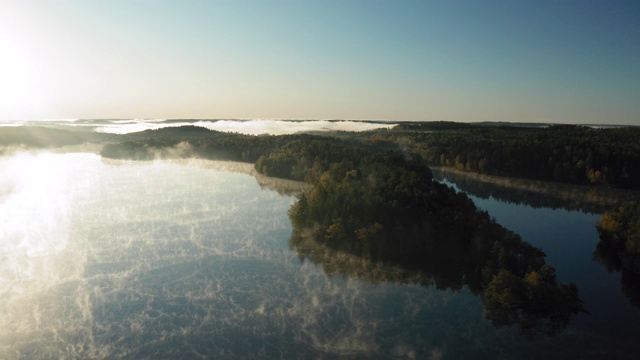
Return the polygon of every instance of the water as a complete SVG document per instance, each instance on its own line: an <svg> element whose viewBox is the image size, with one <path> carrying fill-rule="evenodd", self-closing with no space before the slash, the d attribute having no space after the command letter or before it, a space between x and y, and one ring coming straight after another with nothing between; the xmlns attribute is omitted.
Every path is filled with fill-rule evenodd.
<svg viewBox="0 0 640 360"><path fill-rule="evenodd" d="M291 228L286 212L296 197L263 188L250 173L250 165L204 161L156 162L105 161L95 154L68 154L20 153L0 160L0 358L42 359L47 358L340 358L551 358L633 356L638 348L632 340L637 338L639 313L620 292L619 275L608 273L590 259L597 240L593 223L595 215L506 204L493 200L474 199L506 226L522 234L524 239L544 248L561 281L576 282L592 316L577 316L561 336L524 339L516 328L494 328L484 317L482 301L466 289L441 291L436 288L327 274L321 266L301 260L288 244Z"/></svg>
<svg viewBox="0 0 640 360"><path fill-rule="evenodd" d="M599 239L595 225L596 221L600 218L599 214L540 207L535 208L525 203L517 204L498 200L494 197L482 198L468 194L478 207L488 211L499 223L521 235L524 240L544 250L547 255L547 262L555 268L559 281L567 283L572 282L578 286L581 297L591 315L580 314L574 318L568 332L579 332L581 338L591 338L593 342L582 356L600 356L604 358L613 354L622 358L631 358L640 348L636 343L640 332L640 309L631 305L630 299L621 292L621 274L616 272L611 273L593 259L593 254ZM444 180L447 184L457 188L455 184ZM632 284L637 289L640 284ZM465 181L475 181L470 178Z"/></svg>

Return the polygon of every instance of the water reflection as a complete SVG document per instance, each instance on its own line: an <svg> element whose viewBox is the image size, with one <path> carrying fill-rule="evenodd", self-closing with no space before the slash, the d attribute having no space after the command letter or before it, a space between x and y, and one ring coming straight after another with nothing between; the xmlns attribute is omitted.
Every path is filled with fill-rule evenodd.
<svg viewBox="0 0 640 360"><path fill-rule="evenodd" d="M631 304L636 307L640 307L640 274L628 270L621 266L620 260L618 254L604 244L600 243L597 246L593 256L594 260L603 266L610 272L620 272L621 290L624 295L629 298Z"/></svg>
<svg viewBox="0 0 640 360"><path fill-rule="evenodd" d="M343 358L484 358L488 359L596 357L626 353L611 350L613 336L593 335L573 325L557 337L523 340L517 330L503 326L498 329L486 318L488 313L481 289L471 285L465 265L446 260L429 262L433 269L421 273L302 243L292 252L287 243L293 231L286 213L297 198L262 190L243 163L232 170L210 161L160 162L105 161L92 154L20 154L0 159L0 358L15 359L68 358Z"/></svg>
<svg viewBox="0 0 640 360"><path fill-rule="evenodd" d="M640 307L640 275L637 270L638 266L637 255L620 244L621 240L613 241L601 232L600 237L600 241L597 245L593 255L593 259L604 267L608 272L620 272L621 276L620 280L622 293L629 298L630 302L633 306Z"/></svg>
<svg viewBox="0 0 640 360"><path fill-rule="evenodd" d="M313 185L303 182L290 180L286 179L270 177L260 174L256 171L253 164L241 162L227 161L209 160L194 158L186 159L166 159L150 161L152 163L174 164L180 166L194 166L205 169L250 175L254 177L260 188L268 190L274 191L283 196L299 196L306 191L310 189ZM106 158L102 158L102 162L111 166L119 166L144 165L150 163L133 160L119 160Z"/></svg>
<svg viewBox="0 0 640 360"><path fill-rule="evenodd" d="M223 171L210 162L110 162L90 154L23 154L15 158L0 158L0 165L4 194L0 199L1 228L0 249L0 358L218 358L319 358L349 357L372 358L428 358L432 356L464 357L474 353L489 357L494 339L482 314L482 304L466 292L439 291L420 286L362 282L356 279L328 276L311 262L302 262L286 245L291 229L286 213L296 198L262 190L253 177L242 172ZM462 327L472 334L469 338L456 336ZM485 347L477 350L475 344L485 337Z"/></svg>
<svg viewBox="0 0 640 360"><path fill-rule="evenodd" d="M538 181L490 176L466 173L446 168L431 167L435 178L453 183L464 192L482 199L492 198L505 202L520 205L526 205L536 208L542 208L561 209L573 211L577 210L582 212L599 214L626 200L640 195L640 192L627 190L618 190L599 187L593 187Z"/></svg>
<svg viewBox="0 0 640 360"><path fill-rule="evenodd" d="M428 259L419 270L411 270L406 266L376 261L342 251L333 249L295 231L289 243L298 253L301 259L308 259L321 266L328 275L338 274L373 283L389 282L403 284L417 284L428 287L432 286L441 291L445 290L458 291L468 289L475 295L481 298L485 308L485 316L497 328L507 326L518 325L522 334L530 337L540 332L550 335L559 334L567 327L573 314L583 310L581 305L576 303L576 289L574 285L564 285L556 283L554 270L546 265L540 272L531 273L524 282L505 269L499 269L490 282L483 281L478 265L462 258L459 254L438 254ZM482 269L487 271L491 259L484 259L488 264Z"/></svg>
<svg viewBox="0 0 640 360"><path fill-rule="evenodd" d="M517 232L528 242L543 249L547 254L547 261L555 267L560 281L576 283L580 290L580 296L592 314L576 316L562 336L572 338L567 342L565 358L635 358L640 348L637 339L640 321L640 309L631 305L628 298L620 291L621 273L607 273L604 267L591 260L598 241L598 233L594 225L599 216L597 215L559 209L541 208L499 201L494 198L484 199L471 196L475 203L496 218L499 223ZM625 286L633 283L623 279ZM557 355L564 350L558 349ZM448 184L454 186L458 184Z"/></svg>
<svg viewBox="0 0 640 360"><path fill-rule="evenodd" d="M266 189L277 192L279 194L285 196L296 196L298 197L308 190L313 186L304 182L296 181L285 179L270 177L259 174L254 170L253 172L257 182L262 189Z"/></svg>

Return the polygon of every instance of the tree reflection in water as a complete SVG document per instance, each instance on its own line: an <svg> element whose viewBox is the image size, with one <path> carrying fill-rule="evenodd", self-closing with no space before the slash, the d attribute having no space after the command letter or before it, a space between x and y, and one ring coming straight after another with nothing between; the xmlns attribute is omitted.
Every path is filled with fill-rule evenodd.
<svg viewBox="0 0 640 360"><path fill-rule="evenodd" d="M299 254L301 259L308 259L314 263L321 265L325 272L330 275L340 274L368 282L389 282L405 284L419 284L425 286L434 286L438 289L459 291L466 285L476 295L481 296L486 310L486 317L496 328L518 324L523 335L532 336L536 333L541 332L551 336L561 333L568 326L572 314L585 311L577 297L577 288L573 285L556 284L552 267L545 266L546 273L529 276L524 280L503 269L488 283L483 283L478 275L465 273L470 269L464 262L437 256L425 260L426 266L422 269L408 269L401 265L376 261L331 248L297 232L291 236L290 244Z"/></svg>
<svg viewBox="0 0 640 360"><path fill-rule="evenodd" d="M293 231L290 241L291 247L297 251L300 257L321 265L328 274L340 274L371 282L390 282L434 286L439 289L461 290L465 286L482 298L488 318L496 328L518 324L523 334L529 336L539 333L554 335L564 331L574 313L585 312L575 285L559 284L556 280L555 270L544 262L544 252L520 240L519 236L505 229L491 220L487 214L470 208L454 222L447 222L434 216L422 218L409 217L411 223L395 216L392 221L378 217L370 220L373 224L350 233L344 230L349 225L333 218L331 226L322 227L322 219L307 216L313 214L325 216L326 212L317 211L323 203L315 203L317 186L293 206L289 214L293 224ZM437 204L444 213L458 205L443 199ZM342 209L349 208L348 197L339 197L332 203ZM451 196L464 203L466 197L450 192ZM425 210L415 208L414 212L420 213Z"/></svg>
<svg viewBox="0 0 640 360"><path fill-rule="evenodd" d="M622 266L618 253L606 245L602 241L597 245L593 256L594 260L602 265L610 272L619 271L621 274L621 289L623 294L629 298L630 302L633 306L640 307L640 274L629 270Z"/></svg>
<svg viewBox="0 0 640 360"><path fill-rule="evenodd" d="M595 261L601 264L610 272L621 271L622 292L629 298L633 306L640 307L640 197L622 204L615 209L604 213L596 225L600 239L593 256Z"/></svg>
<svg viewBox="0 0 640 360"><path fill-rule="evenodd" d="M482 199L494 198L502 202L529 206L533 208L541 208L562 209L570 211L581 211L585 213L594 213L599 214L619 203L640 195L639 191L606 188L582 185L576 185L494 176L482 175L458 171L447 168L432 168L434 176L438 179L455 183L458 188L467 193Z"/></svg>
<svg viewBox="0 0 640 360"><path fill-rule="evenodd" d="M321 265L328 274L342 274L373 282L416 283L441 289L460 290L465 286L482 298L488 318L496 328L518 324L523 334L529 336L539 333L554 335L564 331L574 313L586 312L579 298L575 284L558 284L554 268L545 263L543 251L525 242L517 235L499 225L485 212L478 210L469 198L437 182L420 177L421 186L417 189L402 179L411 178L411 173L396 177L392 174L386 176L379 170L375 175L353 170L325 174L288 212L294 229L289 243L301 256Z"/></svg>

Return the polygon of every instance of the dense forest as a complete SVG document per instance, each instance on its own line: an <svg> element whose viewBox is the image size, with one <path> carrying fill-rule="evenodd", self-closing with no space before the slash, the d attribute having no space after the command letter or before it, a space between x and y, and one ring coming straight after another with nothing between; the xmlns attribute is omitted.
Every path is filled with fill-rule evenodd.
<svg viewBox="0 0 640 360"><path fill-rule="evenodd" d="M484 174L577 184L612 186L616 188L640 189L640 128L634 127L600 129L574 125L530 126L519 126L482 123L478 124L439 122L401 124L388 131L379 130L367 135L368 140L391 146L395 144L405 151L421 156L430 165L450 166L460 170Z"/></svg>
<svg viewBox="0 0 640 360"><path fill-rule="evenodd" d="M631 300L632 304L640 307L640 198L623 204L611 211L603 213L596 226L601 240L597 245L593 258L600 263L609 271L621 271L622 290Z"/></svg>
<svg viewBox="0 0 640 360"><path fill-rule="evenodd" d="M545 254L494 222L486 212L479 211L468 197L434 180L431 172L422 157L383 146L377 146L364 142L308 135L270 136L250 136L212 132L206 138L198 128L183 128L179 131L167 130L169 136L153 136L143 139L140 134L121 143L106 144L102 156L143 160L172 157L198 157L252 162L260 174L304 181L314 186L290 208L289 215L294 229L290 243L302 256L317 262L324 262L316 248L333 252L333 257L352 256L378 266L399 268L403 279L412 279L423 284L433 284L439 288L459 289L466 286L483 298L489 319L497 326L519 324L523 332L555 334L565 329L572 314L584 311L575 286L557 283L554 269L544 262Z"/></svg>

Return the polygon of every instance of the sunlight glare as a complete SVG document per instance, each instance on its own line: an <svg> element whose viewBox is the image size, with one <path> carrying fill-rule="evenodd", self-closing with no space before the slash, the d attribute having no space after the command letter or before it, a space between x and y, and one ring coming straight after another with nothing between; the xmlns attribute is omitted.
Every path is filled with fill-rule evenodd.
<svg viewBox="0 0 640 360"><path fill-rule="evenodd" d="M77 177L78 167L90 160L88 154L73 154L65 155L20 153L8 158L0 158L0 294L5 300L18 296L22 296L57 282L61 278L76 272L71 264L77 262L77 258L70 262L68 257L77 251L68 247L75 197L87 192L91 177Z"/></svg>

